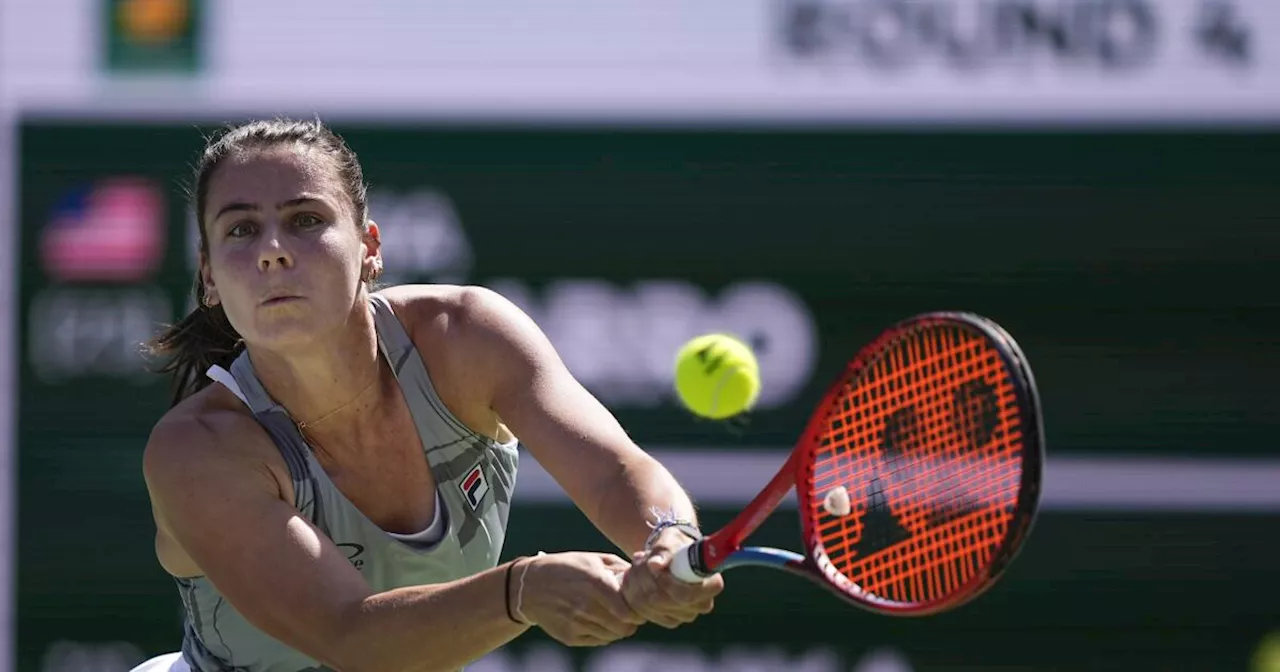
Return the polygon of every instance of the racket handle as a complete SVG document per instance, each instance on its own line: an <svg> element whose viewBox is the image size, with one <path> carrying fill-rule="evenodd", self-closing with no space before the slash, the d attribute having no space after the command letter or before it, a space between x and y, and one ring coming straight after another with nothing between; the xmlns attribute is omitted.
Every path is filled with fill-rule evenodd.
<svg viewBox="0 0 1280 672"><path fill-rule="evenodd" d="M702 560L702 541L696 541L674 551L669 567L670 573L676 578L687 583L699 583L705 578L711 575L715 572L705 572Z"/></svg>

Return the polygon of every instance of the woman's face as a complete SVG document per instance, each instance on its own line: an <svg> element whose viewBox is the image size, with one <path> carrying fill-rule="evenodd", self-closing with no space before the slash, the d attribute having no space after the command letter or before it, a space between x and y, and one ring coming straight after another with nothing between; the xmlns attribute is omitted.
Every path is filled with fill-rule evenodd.
<svg viewBox="0 0 1280 672"><path fill-rule="evenodd" d="M341 182L335 161L322 152L303 146L290 145L246 151L226 157L208 181L203 217L208 251L201 268L209 298L221 303L232 326L247 343L272 349L305 343L327 335L347 322L362 293L363 280L378 254L377 229L355 222L355 209Z"/></svg>

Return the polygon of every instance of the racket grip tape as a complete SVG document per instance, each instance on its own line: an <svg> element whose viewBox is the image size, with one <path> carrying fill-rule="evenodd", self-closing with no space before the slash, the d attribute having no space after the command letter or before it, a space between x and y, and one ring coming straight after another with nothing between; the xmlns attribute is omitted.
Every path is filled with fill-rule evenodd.
<svg viewBox="0 0 1280 672"><path fill-rule="evenodd" d="M715 573L707 570L703 561L703 541L699 540L675 550L671 559L669 570L674 577L686 583L698 583Z"/></svg>

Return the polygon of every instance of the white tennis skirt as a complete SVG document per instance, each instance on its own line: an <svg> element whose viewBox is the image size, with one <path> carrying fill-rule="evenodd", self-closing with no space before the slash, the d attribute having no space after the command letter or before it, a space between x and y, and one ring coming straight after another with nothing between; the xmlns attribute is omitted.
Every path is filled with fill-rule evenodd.
<svg viewBox="0 0 1280 672"><path fill-rule="evenodd" d="M139 664L130 672L191 672L191 668L180 652L157 656Z"/></svg>

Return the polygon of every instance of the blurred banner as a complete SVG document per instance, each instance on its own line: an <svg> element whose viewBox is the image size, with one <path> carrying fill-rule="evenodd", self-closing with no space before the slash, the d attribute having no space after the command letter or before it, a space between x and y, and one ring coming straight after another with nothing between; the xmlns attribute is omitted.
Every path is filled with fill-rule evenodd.
<svg viewBox="0 0 1280 672"><path fill-rule="evenodd" d="M639 443L664 455L703 503L707 526L723 523L778 467L822 389L857 348L894 321L924 310L965 308L1005 324L1027 352L1042 388L1050 450L1047 512L1005 582L958 613L923 620L870 617L788 577L735 573L715 615L674 633L650 627L627 644L598 651L567 651L533 634L475 667L490 672L585 670L801 670L805 671L1241 669L1273 618L1280 591L1273 572L1280 538L1259 528L1280 510L1272 372L1280 368L1274 290L1280 277L1280 137L1270 134L836 132L530 128L348 123L337 126L360 155L372 186L372 216L382 225L389 282L465 282L489 285L524 307L547 332L574 373L614 411ZM32 117L20 124L19 533L17 655L19 672L114 671L179 645L180 601L151 552L154 530L140 473L141 448L167 401L167 381L145 372L137 345L190 307L195 238L183 191L205 131L196 118L164 125ZM760 353L765 394L747 426L736 428L694 420L674 405L670 389L674 350L687 336L713 329L738 333ZM506 555L608 546L526 457ZM763 528L763 542L794 547L795 524L786 512Z"/></svg>
<svg viewBox="0 0 1280 672"><path fill-rule="evenodd" d="M16 107L115 110L157 115L178 111L311 110L358 116L566 117L595 122L613 119L936 122L949 124L977 120L1031 123L1121 121L1148 123L1275 119L1280 110L1280 52L1267 43L1280 32L1280 4L1267 0L710 0L692 4L675 0L617 0L605 6L584 0L554 0L545 3L381 0L300 4L286 0L17 0L6 4L0 43L1 90Z"/></svg>

